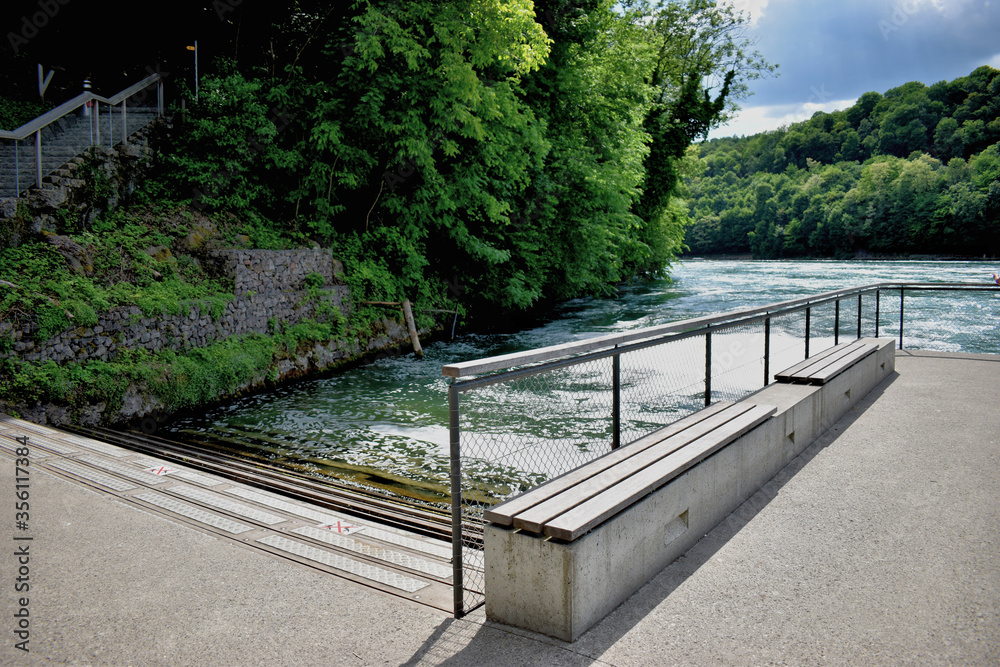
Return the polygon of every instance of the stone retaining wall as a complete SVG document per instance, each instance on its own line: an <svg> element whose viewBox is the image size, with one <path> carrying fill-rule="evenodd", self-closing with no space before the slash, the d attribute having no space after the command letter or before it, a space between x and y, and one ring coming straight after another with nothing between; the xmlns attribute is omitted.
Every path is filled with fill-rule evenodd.
<svg viewBox="0 0 1000 667"><path fill-rule="evenodd" d="M250 292L265 292L303 289L305 277L311 274L321 275L328 286L341 277L342 269L339 262L333 259L329 250L311 249L280 251L232 249L212 252L211 256L216 260L217 267L234 280L234 293L241 296Z"/></svg>
<svg viewBox="0 0 1000 667"><path fill-rule="evenodd" d="M15 330L10 323L0 323L0 335L11 335L15 341L13 349L0 357L16 356L26 362L43 362L50 360L60 364L72 361L111 360L120 349L141 348L154 352L166 348L178 350L205 346L231 336L252 333L273 333L272 320L289 326L313 317L319 304L326 301L345 314L349 303L349 287L330 284L340 275L339 262L333 260L330 250L318 249L284 251L254 250L228 250L215 253L221 270L237 284L236 296L216 319L210 315L210 302L191 302L178 315L164 314L153 317L146 317L138 307L122 307L100 314L96 326L70 328L42 343L31 340L37 324L28 323ZM321 274L326 282L321 298L313 300L309 292L301 289L305 277L311 273Z"/></svg>
<svg viewBox="0 0 1000 667"><path fill-rule="evenodd" d="M35 325L29 324L11 333L9 329L1 335L13 335L15 342L13 350L4 356L16 356L27 362L43 362L51 360L59 364L71 361L110 360L122 349L141 348L154 352L166 348L178 350L205 346L231 336L252 333L273 334L270 319L291 326L313 316L318 302L309 300L310 293L303 291L245 294L230 301L217 319L211 318L209 302L194 302L187 306L182 314L146 318L138 307L117 308L100 315L97 326L69 329L41 344L30 339ZM349 289L345 286L335 286L327 289L327 296L323 299L343 311L349 299Z"/></svg>

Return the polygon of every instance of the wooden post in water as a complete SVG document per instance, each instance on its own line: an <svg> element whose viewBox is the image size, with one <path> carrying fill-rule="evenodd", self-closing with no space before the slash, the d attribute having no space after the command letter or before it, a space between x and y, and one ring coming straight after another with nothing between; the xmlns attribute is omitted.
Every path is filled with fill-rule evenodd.
<svg viewBox="0 0 1000 667"><path fill-rule="evenodd" d="M411 305L409 300L403 300L402 306L406 323L415 354L419 358L423 358L423 352L418 337L412 312Z"/></svg>

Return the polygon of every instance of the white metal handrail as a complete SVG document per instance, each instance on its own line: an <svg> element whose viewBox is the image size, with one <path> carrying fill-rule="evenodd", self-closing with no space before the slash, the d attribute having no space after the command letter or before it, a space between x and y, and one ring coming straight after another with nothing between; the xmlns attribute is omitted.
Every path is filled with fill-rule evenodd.
<svg viewBox="0 0 1000 667"><path fill-rule="evenodd" d="M42 184L42 130L57 122L89 103L94 102L95 115L96 121L92 121L91 138L91 145L100 144L99 104L104 103L110 107L121 105L121 140L124 141L128 135L126 120L127 116L127 102L129 98L155 84L157 85L157 115L162 116L164 111L163 80L161 74L155 73L110 97L106 97L90 92L85 92L60 105L12 131L0 130L0 139L21 141L35 135L35 185L40 188ZM19 166L17 162L17 147L15 143L15 194L20 192ZM110 126L112 134L111 140L113 144L113 126Z"/></svg>

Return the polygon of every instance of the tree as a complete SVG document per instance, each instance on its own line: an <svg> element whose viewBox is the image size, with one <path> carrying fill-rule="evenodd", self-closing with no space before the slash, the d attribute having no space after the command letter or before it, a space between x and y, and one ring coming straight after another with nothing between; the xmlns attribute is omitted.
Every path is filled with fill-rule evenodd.
<svg viewBox="0 0 1000 667"><path fill-rule="evenodd" d="M636 15L645 21L656 52L654 65L649 80L656 92L645 121L645 128L651 139L650 152L645 164L646 173L641 198L634 209L646 225L664 225L661 216L674 209L670 202L677 196L681 161L688 146L695 140L706 136L709 130L727 121L739 109L738 102L749 95L749 82L775 71L777 67L769 64L756 52L750 50L754 42L747 36L747 17L727 4L720 5L712 0L694 0L685 3L675 2L653 6L646 2L624 3L639 10ZM647 268L658 268L655 263Z"/></svg>

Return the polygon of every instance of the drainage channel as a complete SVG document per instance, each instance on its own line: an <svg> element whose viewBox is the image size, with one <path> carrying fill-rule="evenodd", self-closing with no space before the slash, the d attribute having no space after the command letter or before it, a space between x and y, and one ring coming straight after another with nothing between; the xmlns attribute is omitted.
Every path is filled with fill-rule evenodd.
<svg viewBox="0 0 1000 667"><path fill-rule="evenodd" d="M89 487L184 524L279 558L449 612L453 606L451 553L442 516L351 489L343 489L257 467L257 465L185 449L180 443L111 432L99 439L77 432L73 434L0 414L0 447L13 455L19 437L29 437L32 465L55 475Z"/></svg>

